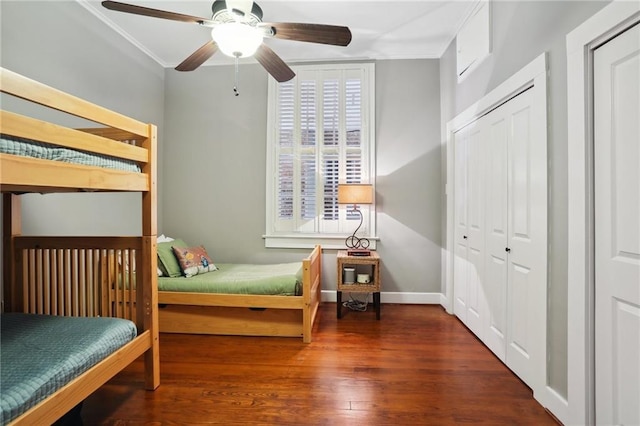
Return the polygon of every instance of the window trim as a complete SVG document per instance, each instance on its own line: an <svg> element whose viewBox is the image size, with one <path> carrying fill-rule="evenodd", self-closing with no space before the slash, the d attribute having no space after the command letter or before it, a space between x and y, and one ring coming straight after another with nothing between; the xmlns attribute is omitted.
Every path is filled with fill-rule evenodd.
<svg viewBox="0 0 640 426"><path fill-rule="evenodd" d="M274 144L276 139L276 105L277 99L275 95L278 83L273 78L269 77L267 102L268 106L267 119L266 172L273 174L266 179L265 191L266 196L265 205L266 215L264 240L266 248L313 248L315 244L322 244L324 249L345 249L344 240L352 233L278 233L274 231L275 199L276 183L274 178L275 156ZM375 193L376 164L375 105L375 63L341 63L339 64L310 64L290 66L298 75L299 71L316 70L345 70L357 68L364 71L365 77L363 84L363 104L365 107L364 126L369 135L368 145L364 149L368 150L368 170L369 182L362 182L373 184ZM375 194L374 203L367 206L362 206L362 211L368 221L367 235L360 235L370 239L370 248L375 250L377 239L376 213ZM341 210L348 206L340 206ZM353 230L357 227L355 223Z"/></svg>

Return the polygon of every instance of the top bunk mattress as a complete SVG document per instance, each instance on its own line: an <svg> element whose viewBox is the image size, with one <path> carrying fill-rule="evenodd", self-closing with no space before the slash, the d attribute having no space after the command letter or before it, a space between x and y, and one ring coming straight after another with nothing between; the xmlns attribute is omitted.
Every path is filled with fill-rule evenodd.
<svg viewBox="0 0 640 426"><path fill-rule="evenodd" d="M0 153L22 156L40 159L58 161L83 165L101 167L131 172L140 172L141 170L137 163L113 157L90 153L85 152L15 137L2 134L0 137Z"/></svg>
<svg viewBox="0 0 640 426"><path fill-rule="evenodd" d="M158 291L236 294L271 295L293 296L302 294L302 266L300 262L278 264L216 264L218 270L186 278L182 277L171 278L167 277L158 277Z"/></svg>
<svg viewBox="0 0 640 426"><path fill-rule="evenodd" d="M2 360L2 367L0 373L0 424L5 425L87 370L136 337L137 333L135 324L127 320L115 318L85 318L13 313L5 313L0 316L0 343Z"/></svg>

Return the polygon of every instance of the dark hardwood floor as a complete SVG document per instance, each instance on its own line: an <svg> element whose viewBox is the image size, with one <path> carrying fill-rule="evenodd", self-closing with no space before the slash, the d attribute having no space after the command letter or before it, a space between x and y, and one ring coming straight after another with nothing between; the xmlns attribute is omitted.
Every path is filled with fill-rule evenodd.
<svg viewBox="0 0 640 426"><path fill-rule="evenodd" d="M143 390L142 363L136 362L85 401L82 411L84 425L194 425L217 424L231 425L250 424L275 425L436 425L478 423L490 425L556 425L555 420L532 398L532 392L454 317L447 315L441 307L430 305L382 305L382 320L376 321L374 311L358 312L345 309L342 320L337 320L335 303L324 303L321 308L312 343L304 344L301 339L161 334L161 386L154 392Z"/></svg>

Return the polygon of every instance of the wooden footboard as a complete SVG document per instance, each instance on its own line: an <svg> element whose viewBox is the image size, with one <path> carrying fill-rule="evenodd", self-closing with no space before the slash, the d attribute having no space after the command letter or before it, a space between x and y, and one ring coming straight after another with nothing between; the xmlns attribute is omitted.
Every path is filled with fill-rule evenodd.
<svg viewBox="0 0 640 426"><path fill-rule="evenodd" d="M158 298L160 304L159 317L161 332L178 333L266 336L302 337L305 343L311 342L313 327L321 300L322 249L318 244L307 258L303 260L303 283L301 296L278 296L169 292L159 291Z"/></svg>

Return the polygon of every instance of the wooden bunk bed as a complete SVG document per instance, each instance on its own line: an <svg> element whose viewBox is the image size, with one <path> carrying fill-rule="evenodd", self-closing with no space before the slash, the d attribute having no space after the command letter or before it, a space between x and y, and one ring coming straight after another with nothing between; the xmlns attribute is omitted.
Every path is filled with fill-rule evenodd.
<svg viewBox="0 0 640 426"><path fill-rule="evenodd" d="M261 336L302 337L305 343L311 342L313 328L321 301L322 248L318 244L302 262L302 274L301 291L299 295L230 294L175 291L159 291L159 323L161 332Z"/></svg>
<svg viewBox="0 0 640 426"><path fill-rule="evenodd" d="M156 127L119 114L22 76L0 67L0 89L4 96L10 95L38 105L95 123L101 127L76 129L3 110L0 114L0 133L14 141L30 140L133 163L139 166L139 171L129 171L0 153L0 188L2 192L3 287L2 314L23 313L49 316L82 317L114 317L126 319L135 326L133 338L37 403L10 420L10 424L51 424L80 403L89 395L136 359L143 356L145 361L144 374L145 387L150 390L156 389L160 382L158 337L156 223ZM46 237L21 235L21 198L23 193L60 193L85 191L140 192L142 207L142 230L140 236L88 237ZM123 289L115 295L116 302L135 300L136 303L112 303L111 276L119 270L140 284L136 293ZM40 107L35 105L28 110L38 111Z"/></svg>

